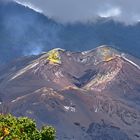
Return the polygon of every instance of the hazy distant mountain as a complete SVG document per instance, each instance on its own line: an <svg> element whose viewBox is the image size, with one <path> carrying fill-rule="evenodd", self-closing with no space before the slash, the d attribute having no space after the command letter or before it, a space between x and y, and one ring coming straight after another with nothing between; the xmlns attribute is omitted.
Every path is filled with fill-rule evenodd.
<svg viewBox="0 0 140 140"><path fill-rule="evenodd" d="M48 18L43 15L32 10L28 8L12 2L8 3L4 3L0 2L0 63L7 62L20 56L35 54L48 50L52 48L59 47L64 48L69 50L80 51L91 49L103 44L109 44L114 46L135 56L140 57L140 47L139 49L140 43L140 23L132 26L126 26L120 23L117 23L111 20L107 19L99 19L94 23L77 23L73 24L65 25L60 24Z"/></svg>
<svg viewBox="0 0 140 140"><path fill-rule="evenodd" d="M133 140L139 140L140 136L140 64L140 60L130 55L125 54L113 48L104 45L90 51L74 52L61 49L55 49L37 56L27 57L19 59L5 67L1 68L0 73L0 107L7 106L12 113L17 116L27 116L36 119L38 126L45 124L52 124L57 130L57 136L59 140Z"/></svg>

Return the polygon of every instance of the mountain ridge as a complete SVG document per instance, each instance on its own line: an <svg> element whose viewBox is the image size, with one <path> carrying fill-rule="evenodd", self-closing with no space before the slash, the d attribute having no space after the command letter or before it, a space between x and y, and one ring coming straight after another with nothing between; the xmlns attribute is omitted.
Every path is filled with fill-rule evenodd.
<svg viewBox="0 0 140 140"><path fill-rule="evenodd" d="M39 128L40 127L45 124L53 125L57 131L57 139L60 140L95 140L100 138L102 140L106 139L121 140L138 140L140 136L139 126L140 122L140 101L139 103L140 96L139 92L140 78L140 71L138 65L139 60L115 49L108 45L104 45L88 51L80 52L73 52L58 48L53 49L38 56L25 57L14 62L8 65L0 71L0 112L4 105L9 108L9 112L16 116L27 116L36 120Z"/></svg>

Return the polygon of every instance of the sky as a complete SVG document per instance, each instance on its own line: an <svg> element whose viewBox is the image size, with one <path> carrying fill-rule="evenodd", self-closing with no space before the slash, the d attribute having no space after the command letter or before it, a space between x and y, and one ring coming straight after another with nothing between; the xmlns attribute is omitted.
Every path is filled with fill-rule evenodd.
<svg viewBox="0 0 140 140"><path fill-rule="evenodd" d="M140 20L140 7L139 9L140 4L140 0L14 0L37 11L42 13L47 16L56 20L63 23L85 22L94 22L97 18L98 17L105 17L105 18L109 17L115 20L116 21L122 22L126 24L133 24Z"/></svg>

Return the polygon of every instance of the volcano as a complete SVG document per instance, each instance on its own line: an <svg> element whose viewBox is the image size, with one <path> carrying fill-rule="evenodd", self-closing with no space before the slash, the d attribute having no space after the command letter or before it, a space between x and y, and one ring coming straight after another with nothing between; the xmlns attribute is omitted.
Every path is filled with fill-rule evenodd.
<svg viewBox="0 0 140 140"><path fill-rule="evenodd" d="M57 19L55 21L55 17L49 17L45 16L41 13L35 11L26 6L24 6L15 2L16 0L0 0L0 59L0 65L6 64L17 58L22 56L35 55L39 54L42 52L50 50L53 48L60 47L64 49L67 49L71 51L83 51L92 49L103 44L108 44L128 53L136 57L140 58L140 53L139 55L140 49L140 21L132 25L126 25L120 22L116 22L111 18L103 18L99 17L93 22L78 22L66 24L59 23ZM10 1L6 3L5 1Z"/></svg>
<svg viewBox="0 0 140 140"><path fill-rule="evenodd" d="M36 56L31 56L20 58L0 69L0 101L1 113L5 106L8 111L16 116L27 116L36 120L39 127L46 124L53 125L57 131L57 139L60 140L130 140L140 140L140 60L128 54L119 51L107 45L103 45L92 50L81 52L73 52L57 48Z"/></svg>

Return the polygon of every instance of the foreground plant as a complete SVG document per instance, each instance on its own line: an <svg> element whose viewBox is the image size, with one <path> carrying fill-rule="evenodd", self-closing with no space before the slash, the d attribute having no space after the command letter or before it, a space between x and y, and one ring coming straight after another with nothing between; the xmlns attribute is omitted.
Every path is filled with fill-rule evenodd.
<svg viewBox="0 0 140 140"><path fill-rule="evenodd" d="M55 138L55 129L53 127L49 126L43 126L41 130L39 130L37 129L35 121L30 119L26 117L21 117L17 118L11 115L4 115L0 114L0 140L54 140Z"/></svg>

